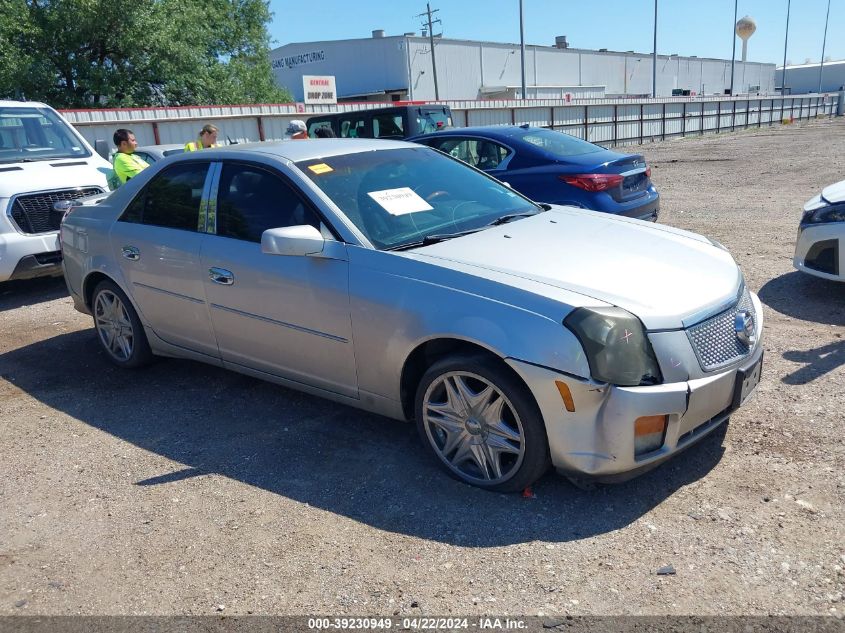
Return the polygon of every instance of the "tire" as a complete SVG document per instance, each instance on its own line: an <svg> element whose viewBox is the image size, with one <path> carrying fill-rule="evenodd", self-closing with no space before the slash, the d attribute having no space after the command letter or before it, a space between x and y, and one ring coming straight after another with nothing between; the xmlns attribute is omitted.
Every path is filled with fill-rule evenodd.
<svg viewBox="0 0 845 633"><path fill-rule="evenodd" d="M136 368L151 363L153 356L143 326L134 308L123 291L112 281L104 280L97 285L93 293L91 305L97 337L101 347L111 362L123 368Z"/></svg>
<svg viewBox="0 0 845 633"><path fill-rule="evenodd" d="M548 442L541 412L527 388L503 366L500 360L479 356L453 356L436 361L424 374L418 387L415 402L415 414L418 431L423 442L451 476L465 483L492 491L511 492L524 490L542 476L550 465Z"/></svg>

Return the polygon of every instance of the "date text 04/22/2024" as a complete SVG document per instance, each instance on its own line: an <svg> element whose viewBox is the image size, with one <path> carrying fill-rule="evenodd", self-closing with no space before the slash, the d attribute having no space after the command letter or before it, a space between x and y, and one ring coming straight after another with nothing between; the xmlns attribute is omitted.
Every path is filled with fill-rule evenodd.
<svg viewBox="0 0 845 633"><path fill-rule="evenodd" d="M522 619L491 617L465 618L447 617L417 617L393 618L387 617L381 618L351 617L333 618L308 618L308 629L315 630L386 630L395 628L399 630L468 630L472 629L483 630L519 630L527 628L525 623Z"/></svg>

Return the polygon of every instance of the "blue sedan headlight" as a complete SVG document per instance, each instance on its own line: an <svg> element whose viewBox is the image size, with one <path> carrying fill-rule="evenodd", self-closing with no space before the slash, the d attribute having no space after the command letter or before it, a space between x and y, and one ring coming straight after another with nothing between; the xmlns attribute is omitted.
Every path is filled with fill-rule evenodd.
<svg viewBox="0 0 845 633"><path fill-rule="evenodd" d="M643 325L637 317L621 308L609 307L605 308L577 308L562 323L574 333L581 343L587 357L593 379L621 386L633 386L657 384L662 381L661 373Z"/></svg>
<svg viewBox="0 0 845 633"><path fill-rule="evenodd" d="M804 212L801 222L802 225L842 222L845 222L845 203L837 203L824 206Z"/></svg>

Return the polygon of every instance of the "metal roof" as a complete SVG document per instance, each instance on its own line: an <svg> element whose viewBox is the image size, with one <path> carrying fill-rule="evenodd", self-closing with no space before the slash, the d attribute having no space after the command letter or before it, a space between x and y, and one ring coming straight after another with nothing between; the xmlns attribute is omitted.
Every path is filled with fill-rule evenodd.
<svg viewBox="0 0 845 633"><path fill-rule="evenodd" d="M786 68L788 70L792 69L807 68L818 68L821 66L821 62L817 62L813 63L805 64L787 65ZM838 60L834 61L825 61L824 64L825 67L845 64L845 60ZM777 66L776 71L783 71L783 66Z"/></svg>

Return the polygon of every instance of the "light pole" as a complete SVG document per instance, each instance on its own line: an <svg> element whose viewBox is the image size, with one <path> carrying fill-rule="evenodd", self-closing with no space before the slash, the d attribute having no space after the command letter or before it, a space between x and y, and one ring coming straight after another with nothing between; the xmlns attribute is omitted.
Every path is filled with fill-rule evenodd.
<svg viewBox="0 0 845 633"><path fill-rule="evenodd" d="M520 39L521 61L521 79L522 99L525 100L527 96L526 91L525 64L525 55L524 32L523 0L519 0L520 24Z"/></svg>
<svg viewBox="0 0 845 633"><path fill-rule="evenodd" d="M826 18L821 58L819 76L819 80L818 93L821 93L822 89L822 77L824 62L824 58L826 41L826 37L828 26L829 15L830 7L830 0L828 0L827 14Z"/></svg>
<svg viewBox="0 0 845 633"><path fill-rule="evenodd" d="M655 0L654 5L654 41L653 52L652 75L653 80L652 93L652 97L656 99L656 79L657 57L657 20L658 0Z"/></svg>
<svg viewBox="0 0 845 633"><path fill-rule="evenodd" d="M782 72L782 86L781 95L784 96L786 89L786 58L787 54L788 34L789 21L791 0L788 0L787 13L785 36L784 50L784 54Z"/></svg>
<svg viewBox="0 0 845 633"><path fill-rule="evenodd" d="M732 39L733 43L732 50L731 72L730 89L730 93L732 97L734 93L734 82L735 60L736 38L736 28L737 18L738 0L735 0L735 10L732 33Z"/></svg>

